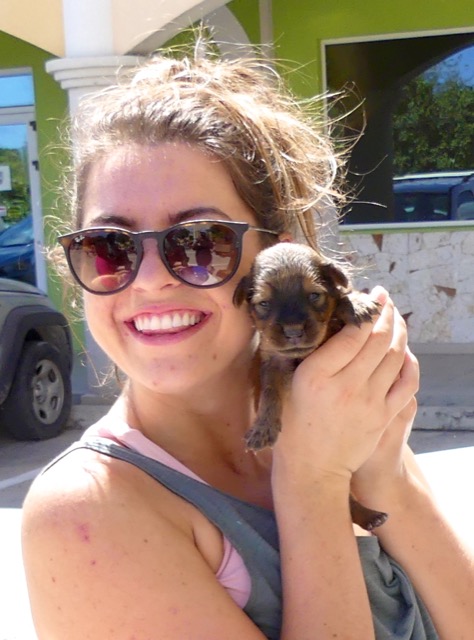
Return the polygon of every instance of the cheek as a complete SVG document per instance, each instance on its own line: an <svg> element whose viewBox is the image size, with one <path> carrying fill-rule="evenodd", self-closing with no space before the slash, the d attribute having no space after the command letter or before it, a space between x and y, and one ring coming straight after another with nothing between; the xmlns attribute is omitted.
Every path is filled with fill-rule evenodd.
<svg viewBox="0 0 474 640"><path fill-rule="evenodd" d="M252 263L258 253L262 251L264 247L257 232L249 231L244 237L240 266L238 272L240 276L247 275L250 271Z"/></svg>
<svg viewBox="0 0 474 640"><path fill-rule="evenodd" d="M99 297L85 292L83 300L85 316L87 321L87 324L95 340L102 346L103 338L110 334L110 321L112 310L112 302L106 297Z"/></svg>
<svg viewBox="0 0 474 640"><path fill-rule="evenodd" d="M248 310L247 304L243 304L238 308L233 302L233 296L236 284L229 283L220 302L219 306L222 312L223 324L222 328L226 337L230 341L235 340L248 343L251 339L255 330L254 325ZM237 277L235 283L239 282Z"/></svg>

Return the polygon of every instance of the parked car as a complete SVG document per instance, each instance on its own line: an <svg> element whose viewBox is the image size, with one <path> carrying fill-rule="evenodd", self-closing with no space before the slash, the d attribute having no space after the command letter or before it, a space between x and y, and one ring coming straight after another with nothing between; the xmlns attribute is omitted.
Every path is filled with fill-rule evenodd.
<svg viewBox="0 0 474 640"><path fill-rule="evenodd" d="M444 172L408 175L394 178L393 185L395 204L395 222L420 222L466 220L474 220L474 171L459 171L457 172Z"/></svg>
<svg viewBox="0 0 474 640"><path fill-rule="evenodd" d="M65 316L55 309L49 298L37 288L22 282L0 278L0 426L16 438L22 440L37 440L50 438L59 434L67 424L72 405L71 376L73 355L70 330Z"/></svg>
<svg viewBox="0 0 474 640"><path fill-rule="evenodd" d="M0 277L9 278L29 283L34 285L36 283L35 268L34 236L32 216L28 215L20 221L9 227L0 233Z"/></svg>

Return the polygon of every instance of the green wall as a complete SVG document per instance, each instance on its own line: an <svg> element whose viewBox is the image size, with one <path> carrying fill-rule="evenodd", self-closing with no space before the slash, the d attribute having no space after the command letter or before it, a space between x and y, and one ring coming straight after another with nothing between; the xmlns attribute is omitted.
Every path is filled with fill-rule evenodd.
<svg viewBox="0 0 474 640"><path fill-rule="evenodd" d="M444 0L402 0L382 2L378 0L278 0L272 0L275 45L277 58L304 65L291 78L292 89L304 96L312 95L322 90L323 86L322 78L321 41L339 38L357 38L416 32L424 32L457 29L471 29L474 33L474 6L471 0L457 0L451 3ZM235 0L228 5L242 24L252 42L258 41L258 2L254 0Z"/></svg>
<svg viewBox="0 0 474 640"><path fill-rule="evenodd" d="M46 61L52 59L53 55L22 40L0 31L0 69L27 67L32 69L34 81L38 150L40 166L40 177L42 210L45 221L45 244L53 244L55 234L48 217L60 215L57 205L62 169L66 156L60 145L60 129L68 113L67 94L45 70ZM51 271L49 267L48 293L57 307L65 312L66 316L71 315L65 307L63 291L55 278L51 276ZM80 349L83 333L82 322L72 322L73 333L76 341L76 348Z"/></svg>
<svg viewBox="0 0 474 640"><path fill-rule="evenodd" d="M49 215L56 213L55 204L57 198L58 182L58 170L61 165L61 154L57 148L59 142L58 127L67 113L67 96L57 83L45 70L45 62L53 57L51 54L28 43L3 32L0 32L0 69L6 69L24 67L30 67L33 72L35 94L38 150L40 163L41 193L43 215L47 220ZM49 292L54 301L60 306L59 291L50 281L49 286ZM48 241L48 226L45 230L45 240Z"/></svg>
<svg viewBox="0 0 474 640"><path fill-rule="evenodd" d="M67 114L67 96L57 83L45 70L45 63L54 57L49 53L3 32L0 32L0 69L5 69L19 67L30 67L33 71L36 105L37 131L41 168L43 207L44 215L51 213L53 204L52 189L52 184L56 182L57 174L57 158L53 158L51 147L58 145L58 126Z"/></svg>

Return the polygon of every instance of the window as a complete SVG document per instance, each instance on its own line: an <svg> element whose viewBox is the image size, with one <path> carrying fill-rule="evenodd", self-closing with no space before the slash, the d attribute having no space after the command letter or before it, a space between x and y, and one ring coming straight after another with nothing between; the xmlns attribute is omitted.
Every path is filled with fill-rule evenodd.
<svg viewBox="0 0 474 640"><path fill-rule="evenodd" d="M346 101L339 100L332 115L340 119L342 109L347 115L344 122L347 132L363 132L351 152L348 169L348 181L353 200L345 212L344 222L348 224L427 223L474 219L474 119L474 33L455 33L438 35L411 37L395 37L380 41L341 42L327 43L325 47L328 91L332 94L347 93Z"/></svg>
<svg viewBox="0 0 474 640"><path fill-rule="evenodd" d="M0 108L30 106L34 106L34 91L32 74L27 72L15 74L0 75Z"/></svg>

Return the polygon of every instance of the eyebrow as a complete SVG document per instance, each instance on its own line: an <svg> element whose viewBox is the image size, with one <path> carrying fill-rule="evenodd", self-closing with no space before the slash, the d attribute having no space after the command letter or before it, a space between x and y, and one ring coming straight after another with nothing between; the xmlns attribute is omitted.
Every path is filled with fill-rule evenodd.
<svg viewBox="0 0 474 640"><path fill-rule="evenodd" d="M180 211L169 215L168 220L170 226L196 218L205 218L211 216L219 216L220 219L230 220L230 217L220 209L212 206L203 206L201 207L195 207ZM103 213L91 219L88 226L111 226L132 229L136 227L136 221L126 216L110 213Z"/></svg>

